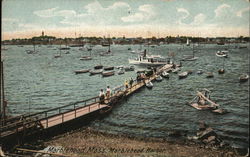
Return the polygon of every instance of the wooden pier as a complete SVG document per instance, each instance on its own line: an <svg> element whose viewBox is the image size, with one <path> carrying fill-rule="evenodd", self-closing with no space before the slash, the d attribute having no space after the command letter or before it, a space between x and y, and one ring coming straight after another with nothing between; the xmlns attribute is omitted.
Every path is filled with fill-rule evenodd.
<svg viewBox="0 0 250 157"><path fill-rule="evenodd" d="M67 105L55 108L45 111L27 115L24 115L7 119L5 121L5 125L0 127L0 143L3 144L7 140L11 138L16 138L21 135L22 136L27 136L38 132L42 132L51 128L54 128L69 122L71 122L83 117L91 114L95 114L100 115L98 114L106 113L106 111L110 111L115 104L120 101L124 98L132 94L136 91L144 86L146 82L150 81L154 81L157 75L161 74L164 70L168 70L172 68L172 64L168 64L158 69L152 76L146 78L142 81L133 83L132 87L126 88L122 85L118 88L113 91L113 95L109 98L105 98L105 104L100 103L99 97L94 97L86 100L80 101Z"/></svg>

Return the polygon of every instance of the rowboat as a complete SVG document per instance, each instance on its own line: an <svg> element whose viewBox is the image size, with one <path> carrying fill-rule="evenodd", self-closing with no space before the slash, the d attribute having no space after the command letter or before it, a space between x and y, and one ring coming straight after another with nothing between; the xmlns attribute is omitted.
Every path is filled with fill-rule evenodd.
<svg viewBox="0 0 250 157"><path fill-rule="evenodd" d="M95 68L93 69L102 69L103 67L103 65L97 65L93 67Z"/></svg>
<svg viewBox="0 0 250 157"><path fill-rule="evenodd" d="M150 81L146 83L146 87L150 89L153 87L153 83Z"/></svg>
<svg viewBox="0 0 250 157"><path fill-rule="evenodd" d="M129 67L124 67L124 70L127 71L134 71L135 67L133 66L127 66Z"/></svg>
<svg viewBox="0 0 250 157"><path fill-rule="evenodd" d="M107 70L114 70L114 67L112 66L108 67L105 67L102 69Z"/></svg>
<svg viewBox="0 0 250 157"><path fill-rule="evenodd" d="M80 70L75 70L75 72L74 70L75 74L86 73L90 71L90 69L84 69Z"/></svg>
<svg viewBox="0 0 250 157"><path fill-rule="evenodd" d="M100 74L104 71L101 69L97 70L93 70L89 71L91 76L92 75Z"/></svg>
<svg viewBox="0 0 250 157"><path fill-rule="evenodd" d="M216 52L216 56L221 57L227 57L228 55L227 56L228 51L226 50L221 50L223 51L218 51Z"/></svg>
<svg viewBox="0 0 250 157"><path fill-rule="evenodd" d="M225 69L221 68L223 69L219 69L218 72L220 74L224 74L225 73Z"/></svg>
<svg viewBox="0 0 250 157"><path fill-rule="evenodd" d="M92 60L92 57L90 56L83 56L79 58L81 59L79 60Z"/></svg>
<svg viewBox="0 0 250 157"><path fill-rule="evenodd" d="M169 73L168 73L165 71L163 71L161 75L161 76L165 78L169 78Z"/></svg>
<svg viewBox="0 0 250 157"><path fill-rule="evenodd" d="M157 76L156 77L156 81L160 82L160 80L161 82L163 78L159 75Z"/></svg>
<svg viewBox="0 0 250 157"><path fill-rule="evenodd" d="M108 77L114 75L116 73L113 71L110 71L106 72L102 72L102 76L104 77Z"/></svg>
<svg viewBox="0 0 250 157"><path fill-rule="evenodd" d="M200 75L201 73L202 75L203 71L202 69L198 69L198 71L196 73Z"/></svg>
<svg viewBox="0 0 250 157"><path fill-rule="evenodd" d="M124 74L125 73L124 68L119 68L118 73L118 75Z"/></svg>
<svg viewBox="0 0 250 157"><path fill-rule="evenodd" d="M186 77L188 76L188 72L183 72L179 74L178 73L179 79L187 78Z"/></svg>
<svg viewBox="0 0 250 157"><path fill-rule="evenodd" d="M213 78L214 76L212 72L207 72L207 76L205 77L209 78Z"/></svg>
<svg viewBox="0 0 250 157"><path fill-rule="evenodd" d="M239 78L240 82L245 82L249 79L249 75L247 74L242 74L242 76L241 74Z"/></svg>

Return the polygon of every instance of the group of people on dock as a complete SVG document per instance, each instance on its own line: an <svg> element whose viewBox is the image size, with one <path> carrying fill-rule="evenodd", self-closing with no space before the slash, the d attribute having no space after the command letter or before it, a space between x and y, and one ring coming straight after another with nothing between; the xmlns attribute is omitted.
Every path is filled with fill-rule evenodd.
<svg viewBox="0 0 250 157"><path fill-rule="evenodd" d="M106 96L106 98L109 99L111 95L111 90L109 86L107 86L106 93L107 94L104 93L103 89L101 89L99 94L100 104L104 104L105 102L105 94Z"/></svg>
<svg viewBox="0 0 250 157"><path fill-rule="evenodd" d="M107 100L108 99L111 97L111 91L110 86L107 86L106 90L106 94L103 89L101 89L99 94L100 104L105 104L105 96ZM126 78L124 85L126 91L128 88L132 88L133 87L134 81L132 77L128 80Z"/></svg>
<svg viewBox="0 0 250 157"><path fill-rule="evenodd" d="M133 78L130 78L129 82L128 80L125 80L125 81L124 85L126 89L129 88L130 85L130 89L132 87L134 82Z"/></svg>

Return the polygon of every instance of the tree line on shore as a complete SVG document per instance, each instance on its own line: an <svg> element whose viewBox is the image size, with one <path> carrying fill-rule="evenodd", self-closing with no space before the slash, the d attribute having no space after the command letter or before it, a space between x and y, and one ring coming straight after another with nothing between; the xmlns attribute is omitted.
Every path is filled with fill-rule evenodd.
<svg viewBox="0 0 250 157"><path fill-rule="evenodd" d="M70 38L64 37L66 38L57 38L53 36L41 35L43 36L39 36L30 38L16 39L6 40L2 41L2 44L7 45L35 45L33 44L40 45L57 45L61 44L66 45L79 45L90 44L94 45L111 44L149 44L153 45L174 43L181 44L185 44L188 40L192 43L216 43L220 42L225 43L243 43L250 42L250 37L242 37L244 36L236 37L216 37L212 38L208 37L204 38L204 37L179 36L175 37L171 36L168 36L164 38L159 38L153 37L149 38L135 37L137 38L115 37L107 37L109 38L101 37L86 37Z"/></svg>

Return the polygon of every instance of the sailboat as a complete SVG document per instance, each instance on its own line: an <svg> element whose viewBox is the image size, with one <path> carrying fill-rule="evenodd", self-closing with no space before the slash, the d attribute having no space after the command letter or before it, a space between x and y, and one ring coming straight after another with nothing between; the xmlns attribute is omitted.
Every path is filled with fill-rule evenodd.
<svg viewBox="0 0 250 157"><path fill-rule="evenodd" d="M193 50L192 55L185 55L184 58L183 57L181 61L193 61L198 59L198 57L195 57L194 52L195 54L194 45L193 43Z"/></svg>
<svg viewBox="0 0 250 157"><path fill-rule="evenodd" d="M190 46L189 39L187 38L186 46Z"/></svg>
<svg viewBox="0 0 250 157"><path fill-rule="evenodd" d="M34 54L38 52L35 50L35 44L33 44L33 50L26 50L26 53L29 54Z"/></svg>
<svg viewBox="0 0 250 157"><path fill-rule="evenodd" d="M105 46L108 46L108 51L100 53L100 56L110 56L114 54L111 53L110 44L110 37L108 40L108 45Z"/></svg>
<svg viewBox="0 0 250 157"><path fill-rule="evenodd" d="M88 49L89 53L89 56L84 56L80 57L80 60L92 60L91 53L92 49Z"/></svg>
<svg viewBox="0 0 250 157"><path fill-rule="evenodd" d="M54 58L60 58L61 56L61 44L59 50L60 53L55 55Z"/></svg>

